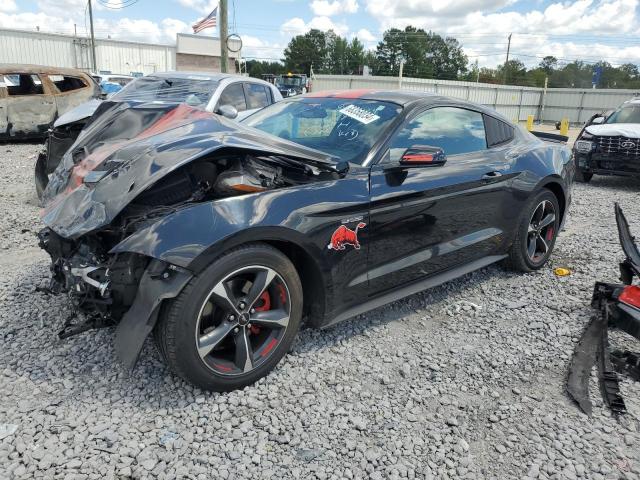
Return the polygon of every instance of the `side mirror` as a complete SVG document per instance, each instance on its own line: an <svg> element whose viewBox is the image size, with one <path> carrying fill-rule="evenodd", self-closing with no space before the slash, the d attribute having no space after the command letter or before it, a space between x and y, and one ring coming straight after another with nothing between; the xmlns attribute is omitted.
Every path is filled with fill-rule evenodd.
<svg viewBox="0 0 640 480"><path fill-rule="evenodd" d="M591 123L594 124L600 124L604 123L605 117L601 116L594 118Z"/></svg>
<svg viewBox="0 0 640 480"><path fill-rule="evenodd" d="M221 115L227 118L232 120L237 118L238 116L238 111L234 106L230 105L220 105L216 111L216 113Z"/></svg>
<svg viewBox="0 0 640 480"><path fill-rule="evenodd" d="M409 148L404 152L400 160L400 164L404 166L440 166L446 164L446 156L443 149L439 147L421 145L417 145Z"/></svg>

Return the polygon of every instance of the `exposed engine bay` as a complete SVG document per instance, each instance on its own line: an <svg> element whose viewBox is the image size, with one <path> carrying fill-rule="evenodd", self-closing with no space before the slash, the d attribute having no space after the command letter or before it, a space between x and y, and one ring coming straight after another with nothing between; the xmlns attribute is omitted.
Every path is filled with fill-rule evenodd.
<svg viewBox="0 0 640 480"><path fill-rule="evenodd" d="M65 154L44 193L43 221L48 225L39 234L40 245L52 258L52 280L46 291L53 294L67 294L71 299L76 315L69 319L59 335L63 338L93 328L115 325L131 310L131 316L144 314L153 317L161 300L185 283L192 275L183 268L136 253L111 251L120 243L142 229L166 217L199 204L209 204L226 199L336 178L335 164L323 158L323 154L309 150L305 157L286 145L264 146L261 150L250 134L236 124L187 106L145 105L127 108L117 104L111 112L85 128L74 144ZM138 295L144 282L147 293ZM131 308L137 302L146 308ZM135 357L124 362L133 366ZM295 155L286 155L291 149Z"/></svg>

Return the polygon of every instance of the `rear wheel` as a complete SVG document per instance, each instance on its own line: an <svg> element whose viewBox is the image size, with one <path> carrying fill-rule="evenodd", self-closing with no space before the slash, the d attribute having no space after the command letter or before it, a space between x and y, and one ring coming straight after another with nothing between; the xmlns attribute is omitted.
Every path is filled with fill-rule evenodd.
<svg viewBox="0 0 640 480"><path fill-rule="evenodd" d="M576 181L583 183L589 183L593 177L593 173L587 172L579 168L577 168L575 173L575 177Z"/></svg>
<svg viewBox="0 0 640 480"><path fill-rule="evenodd" d="M268 374L287 352L298 331L302 312L302 288L298 274L289 259L277 250L267 245L255 244L233 250L217 260L191 281L177 298L164 307L155 332L156 342L169 367L178 375L203 389L217 391L229 391L249 385Z"/></svg>
<svg viewBox="0 0 640 480"><path fill-rule="evenodd" d="M551 191L544 189L531 199L520 222L514 241L509 252L508 265L515 270L528 272L542 268L551 256L558 233L560 222L560 208L556 197Z"/></svg>

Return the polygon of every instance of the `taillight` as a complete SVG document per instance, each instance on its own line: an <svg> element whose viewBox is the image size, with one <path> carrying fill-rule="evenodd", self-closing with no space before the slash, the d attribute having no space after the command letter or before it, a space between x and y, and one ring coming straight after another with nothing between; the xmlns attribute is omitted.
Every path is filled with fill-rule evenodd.
<svg viewBox="0 0 640 480"><path fill-rule="evenodd" d="M636 308L640 308L640 287L636 286L626 286L621 293L618 298L619 301L628 305L632 306Z"/></svg>

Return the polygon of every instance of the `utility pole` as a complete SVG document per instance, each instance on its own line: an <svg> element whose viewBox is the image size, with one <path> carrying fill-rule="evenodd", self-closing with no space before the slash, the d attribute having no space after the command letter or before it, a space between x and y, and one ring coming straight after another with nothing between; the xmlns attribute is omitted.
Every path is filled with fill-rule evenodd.
<svg viewBox="0 0 640 480"><path fill-rule="evenodd" d="M512 33L510 33L508 37L508 45L507 49L505 65L504 80L504 84L508 83L507 82L508 68L509 55L510 51L510 47L512 35Z"/></svg>
<svg viewBox="0 0 640 480"><path fill-rule="evenodd" d="M92 10L92 1L88 0L88 7L90 22L91 43L92 53L92 64L94 73L98 73L97 69L96 60L95 38L94 35L94 24Z"/></svg>
<svg viewBox="0 0 640 480"><path fill-rule="evenodd" d="M220 37L221 59L220 65L222 73L228 73L228 47L227 43L228 33L228 15L227 0L220 0L219 4L220 12Z"/></svg>
<svg viewBox="0 0 640 480"><path fill-rule="evenodd" d="M403 71L405 60L406 59L402 58L400 59L399 74L398 88L401 89L402 89Z"/></svg>

